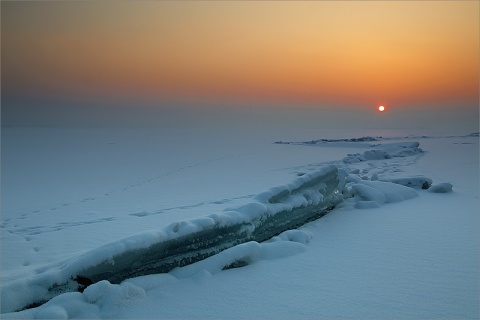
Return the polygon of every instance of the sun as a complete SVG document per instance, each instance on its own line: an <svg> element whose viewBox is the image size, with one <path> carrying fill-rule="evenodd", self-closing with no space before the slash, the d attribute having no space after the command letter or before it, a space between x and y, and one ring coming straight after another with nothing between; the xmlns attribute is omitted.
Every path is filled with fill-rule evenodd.
<svg viewBox="0 0 480 320"><path fill-rule="evenodd" d="M385 107L382 105L378 107L378 110L381 112L385 111Z"/></svg>

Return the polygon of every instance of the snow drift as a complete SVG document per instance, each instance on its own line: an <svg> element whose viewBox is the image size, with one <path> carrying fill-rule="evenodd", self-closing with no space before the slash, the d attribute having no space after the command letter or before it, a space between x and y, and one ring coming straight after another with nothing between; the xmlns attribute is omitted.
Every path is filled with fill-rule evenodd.
<svg viewBox="0 0 480 320"><path fill-rule="evenodd" d="M370 160L378 160L405 157L415 155L423 152L423 150L419 148L419 142L400 142L398 143L392 143L381 145L375 146L375 149L366 151L362 154L357 153L355 154L350 154L342 160L345 163L353 163L362 162Z"/></svg>

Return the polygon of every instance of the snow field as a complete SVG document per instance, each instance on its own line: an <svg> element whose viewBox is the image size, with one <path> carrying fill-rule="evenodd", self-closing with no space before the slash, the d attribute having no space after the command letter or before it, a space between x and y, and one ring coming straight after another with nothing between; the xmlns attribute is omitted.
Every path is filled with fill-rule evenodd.
<svg viewBox="0 0 480 320"><path fill-rule="evenodd" d="M174 270L167 274L151 275L129 279L118 285L103 281L91 285L82 293L68 293L60 295L38 308L2 315L6 318L162 318L182 319L199 318L217 319L240 318L405 318L477 318L479 309L478 298L479 291L478 182L478 137L421 140L425 153L396 153L399 157L393 157L386 151L372 153L384 157L353 162L331 161L340 167L339 176L345 178L344 184L340 183L345 201L327 215L298 229L285 232L267 242L249 242L233 247L202 261ZM263 203L286 188L292 192L301 179L309 180L305 172L315 168L308 165L294 169L302 176L291 185L272 189L255 197L252 204L235 207L243 214L253 214L258 211L279 212L274 205L269 209ZM204 219L170 224L166 230L188 233ZM294 196L287 205L307 205L319 200L306 191L302 200ZM45 288L32 286L27 281L20 294L40 293ZM447 191L447 195L422 190L423 182L436 182L431 188ZM36 273L64 268L64 262L36 269ZM49 277L53 279L60 275L54 271ZM233 208L225 206L225 213Z"/></svg>
<svg viewBox="0 0 480 320"><path fill-rule="evenodd" d="M326 153L298 146L272 145L273 138L282 135L277 132L262 136L259 131L251 132L224 132L220 135L206 131L162 129L126 129L2 128L2 180L1 251L9 259L0 259L3 280L8 280L34 273L39 266L74 257L110 242L147 230L161 228L170 224L222 212L227 208L236 208L251 202L254 196L270 188L293 180L300 172L304 174L317 170L323 162L338 159L354 148L333 148Z"/></svg>

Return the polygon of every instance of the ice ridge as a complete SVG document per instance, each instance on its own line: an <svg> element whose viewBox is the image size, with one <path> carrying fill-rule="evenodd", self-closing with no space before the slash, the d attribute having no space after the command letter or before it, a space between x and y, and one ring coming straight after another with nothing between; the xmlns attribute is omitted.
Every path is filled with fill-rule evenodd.
<svg viewBox="0 0 480 320"><path fill-rule="evenodd" d="M173 223L163 229L144 232L116 241L104 245L70 260L38 270L36 275L29 278L16 280L3 286L1 293L2 313L16 311L41 304L62 293L76 291L82 291L91 284L106 280L113 284L117 284L128 278L157 273L163 273L204 259L234 246L252 241L261 242L271 238L287 230L295 228L324 215L344 199L338 189L343 186L339 179L339 169L334 165L326 165L316 171L297 178L289 184L273 188L256 196L252 203L201 218Z"/></svg>

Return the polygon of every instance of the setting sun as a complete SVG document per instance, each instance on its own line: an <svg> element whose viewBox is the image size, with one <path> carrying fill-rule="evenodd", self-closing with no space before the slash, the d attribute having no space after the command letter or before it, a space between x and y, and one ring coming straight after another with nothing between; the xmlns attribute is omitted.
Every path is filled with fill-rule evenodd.
<svg viewBox="0 0 480 320"><path fill-rule="evenodd" d="M381 112L385 111L385 107L382 105L378 107L378 110Z"/></svg>

